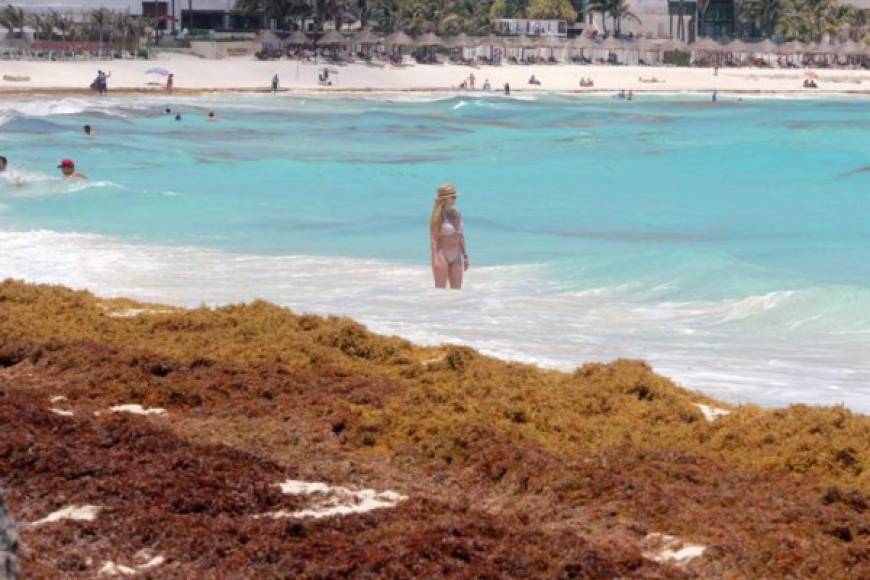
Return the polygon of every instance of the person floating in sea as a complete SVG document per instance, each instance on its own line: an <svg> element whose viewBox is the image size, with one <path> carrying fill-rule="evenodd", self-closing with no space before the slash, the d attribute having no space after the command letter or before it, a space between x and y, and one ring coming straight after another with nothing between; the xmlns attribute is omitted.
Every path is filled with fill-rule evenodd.
<svg viewBox="0 0 870 580"><path fill-rule="evenodd" d="M279 86L279 78L277 72L272 78L271 85L272 91L275 92L278 90Z"/></svg>
<svg viewBox="0 0 870 580"><path fill-rule="evenodd" d="M89 137L92 136L93 132L91 125L87 124L83 127L84 134Z"/></svg>
<svg viewBox="0 0 870 580"><path fill-rule="evenodd" d="M4 156L0 156L0 173L1 173L5 172L7 168L8 162L7 158Z"/></svg>
<svg viewBox="0 0 870 580"><path fill-rule="evenodd" d="M180 113L177 113L175 117L175 121L181 121L182 119L182 115L181 117Z"/></svg>
<svg viewBox="0 0 870 580"><path fill-rule="evenodd" d="M62 173L64 179L88 179L85 175L77 171L76 170L74 161L70 159L63 159L58 166Z"/></svg>
<svg viewBox="0 0 870 580"><path fill-rule="evenodd" d="M171 109L167 107L164 112L166 116L171 114Z"/></svg>
<svg viewBox="0 0 870 580"><path fill-rule="evenodd" d="M213 122L217 120L217 119L214 112L209 112L208 115L207 119L209 122Z"/></svg>
<svg viewBox="0 0 870 580"><path fill-rule="evenodd" d="M461 213L455 206L457 195L457 189L452 184L444 184L438 188L430 219L431 262L435 286L439 288L447 288L448 281L451 289L460 289L462 284L464 272L469 269L469 258L467 252Z"/></svg>

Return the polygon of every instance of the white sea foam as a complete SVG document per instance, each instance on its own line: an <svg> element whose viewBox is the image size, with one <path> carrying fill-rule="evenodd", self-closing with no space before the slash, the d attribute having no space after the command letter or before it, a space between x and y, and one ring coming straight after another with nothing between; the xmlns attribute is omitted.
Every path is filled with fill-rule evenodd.
<svg viewBox="0 0 870 580"><path fill-rule="evenodd" d="M22 169L12 169L0 174L0 197L32 198L71 194L93 189L102 189L123 190L122 186L116 183L104 180L72 179L64 179L59 175L50 175L46 173L30 171Z"/></svg>
<svg viewBox="0 0 870 580"><path fill-rule="evenodd" d="M263 298L299 311L351 316L378 332L400 335L422 344L449 342L471 345L488 354L568 370L584 362L626 357L648 359L657 370L685 385L729 401L781 406L792 403L835 404L842 402L856 410L870 413L870 361L866 356L870 326L870 292L856 288L821 287L775 292L741 299L683 302L662 301L659 281L646 285L635 283L566 293L547 283L547 266L528 265L473 268L462 293L433 290L428 267L361 259L235 254L197 248L133 245L102 236L41 231L0 231L0 276L90 289L106 296L122 296L180 306L217 305Z"/></svg>

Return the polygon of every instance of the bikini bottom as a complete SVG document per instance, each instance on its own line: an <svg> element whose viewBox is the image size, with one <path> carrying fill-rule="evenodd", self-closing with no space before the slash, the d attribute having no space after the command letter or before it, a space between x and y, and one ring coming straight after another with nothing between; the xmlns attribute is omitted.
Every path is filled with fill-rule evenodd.
<svg viewBox="0 0 870 580"><path fill-rule="evenodd" d="M445 259L448 265L448 266L452 265L456 262L462 263L462 256L460 250L447 251L443 250L439 250L439 252Z"/></svg>

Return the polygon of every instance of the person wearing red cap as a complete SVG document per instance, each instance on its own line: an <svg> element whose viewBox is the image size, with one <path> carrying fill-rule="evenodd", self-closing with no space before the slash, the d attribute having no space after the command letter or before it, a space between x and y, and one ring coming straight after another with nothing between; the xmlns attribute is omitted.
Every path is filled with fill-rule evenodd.
<svg viewBox="0 0 870 580"><path fill-rule="evenodd" d="M74 161L70 159L63 159L58 166L59 169L61 169L64 179L88 179L85 175L76 171Z"/></svg>

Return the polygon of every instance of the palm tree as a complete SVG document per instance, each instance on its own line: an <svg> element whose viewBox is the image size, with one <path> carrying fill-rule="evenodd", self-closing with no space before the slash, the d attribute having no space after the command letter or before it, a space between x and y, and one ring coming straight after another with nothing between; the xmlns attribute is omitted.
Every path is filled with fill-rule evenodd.
<svg viewBox="0 0 870 580"><path fill-rule="evenodd" d="M18 30L18 37L22 39L24 38L24 27L26 23L26 18L23 9L7 5L0 13L0 24L8 30L10 37L14 36L17 28Z"/></svg>
<svg viewBox="0 0 870 580"><path fill-rule="evenodd" d="M52 22L49 16L43 16L39 14L31 14L27 19L34 30L34 38L49 41L52 39L53 31L53 27Z"/></svg>
<svg viewBox="0 0 870 580"><path fill-rule="evenodd" d="M799 39L805 42L805 24L806 20L803 11L802 3L794 0L786 0L783 4L781 13L774 27L775 32L787 39Z"/></svg>
<svg viewBox="0 0 870 580"><path fill-rule="evenodd" d="M608 13L609 13L614 22L615 34L618 37L621 33L621 26L623 18L640 23L640 19L635 13L631 11L628 5L628 0L610 0Z"/></svg>
<svg viewBox="0 0 870 580"><path fill-rule="evenodd" d="M391 33L396 30L397 18L400 9L398 0L371 0L368 4L368 10L371 18L377 22L377 28L384 33Z"/></svg>
<svg viewBox="0 0 870 580"><path fill-rule="evenodd" d="M96 30L99 36L100 49L102 52L104 41L104 33L111 28L113 20L113 16L110 10L104 8L100 8L91 11L89 14L91 26Z"/></svg>
<svg viewBox="0 0 870 580"><path fill-rule="evenodd" d="M686 35L684 18L685 10L685 4L684 0L680 0L679 5L679 13L677 31L677 37L681 40L686 41Z"/></svg>
<svg viewBox="0 0 870 580"><path fill-rule="evenodd" d="M752 26L753 36L769 36L774 33L777 22L780 20L782 11L782 4L781 0L744 0L739 7L738 19L744 24Z"/></svg>
<svg viewBox="0 0 870 580"><path fill-rule="evenodd" d="M54 9L51 9L48 17L51 23L52 28L59 30L62 36L66 39L74 27L74 23L72 17L69 15L62 15Z"/></svg>
<svg viewBox="0 0 870 580"><path fill-rule="evenodd" d="M610 0L588 0L587 9L590 15L590 20L594 19L594 14L600 14L602 25L602 33L606 36L607 34L606 17L609 12L610 6Z"/></svg>

